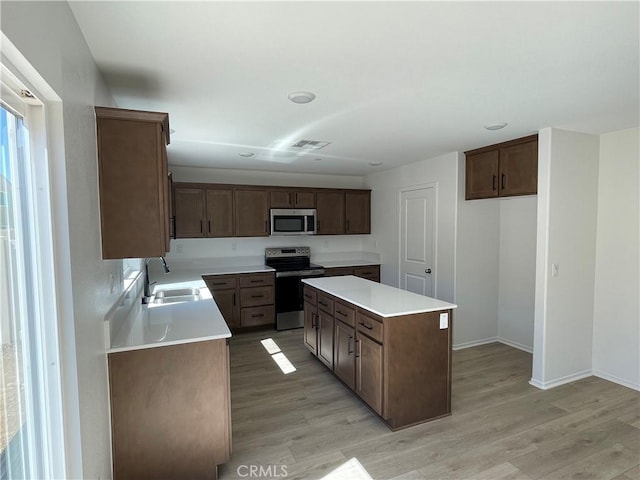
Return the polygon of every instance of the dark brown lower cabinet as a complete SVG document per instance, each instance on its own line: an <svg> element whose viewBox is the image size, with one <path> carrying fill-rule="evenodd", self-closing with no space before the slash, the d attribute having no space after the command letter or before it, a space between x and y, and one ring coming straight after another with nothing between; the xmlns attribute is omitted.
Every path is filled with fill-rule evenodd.
<svg viewBox="0 0 640 480"><path fill-rule="evenodd" d="M317 307L312 303L304 301L304 341L305 345L313 355L317 355ZM305 291L306 293L306 286Z"/></svg>
<svg viewBox="0 0 640 480"><path fill-rule="evenodd" d="M356 359L356 392L377 414L382 415L382 406L383 364L382 345L359 332L356 335L357 348Z"/></svg>
<svg viewBox="0 0 640 480"><path fill-rule="evenodd" d="M165 479L170 478L217 479L217 466L228 461L231 453L231 418L228 345L226 339L221 339L113 353L108 354L111 411L113 474L115 479Z"/></svg>
<svg viewBox="0 0 640 480"><path fill-rule="evenodd" d="M335 338L334 373L348 386L352 389L355 389L356 355L356 344L355 331L353 327L339 320L335 321Z"/></svg>
<svg viewBox="0 0 640 480"><path fill-rule="evenodd" d="M317 354L319 359L329 368L333 369L333 352L334 344L333 340L334 334L334 320L333 316L319 309L317 314L318 328L317 327L318 335L318 347Z"/></svg>

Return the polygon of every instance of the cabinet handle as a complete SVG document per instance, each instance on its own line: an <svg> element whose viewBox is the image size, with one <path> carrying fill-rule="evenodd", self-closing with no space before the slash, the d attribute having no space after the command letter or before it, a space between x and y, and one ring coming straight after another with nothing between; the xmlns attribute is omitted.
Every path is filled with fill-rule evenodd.
<svg viewBox="0 0 640 480"><path fill-rule="evenodd" d="M501 176L501 188L504 189L506 185L506 175L503 173Z"/></svg>
<svg viewBox="0 0 640 480"><path fill-rule="evenodd" d="M494 192L497 188L496 181L497 181L497 177L494 173L492 181L492 189Z"/></svg>
<svg viewBox="0 0 640 480"><path fill-rule="evenodd" d="M323 306L326 307L328 307L328 304L321 301L318 302L318 303Z"/></svg>
<svg viewBox="0 0 640 480"><path fill-rule="evenodd" d="M345 313L341 311L337 310L336 309L336 314L340 315L341 316L346 318L347 317L349 316Z"/></svg>
<svg viewBox="0 0 640 480"><path fill-rule="evenodd" d="M360 325L369 330L371 330L374 328L371 326L367 325L363 322L359 322Z"/></svg>
<svg viewBox="0 0 640 480"><path fill-rule="evenodd" d="M292 192L288 192L288 204L290 205L292 204L291 193Z"/></svg>
<svg viewBox="0 0 640 480"><path fill-rule="evenodd" d="M265 223L265 227L264 229L265 233L268 233L268 220L265 220L264 225Z"/></svg>
<svg viewBox="0 0 640 480"><path fill-rule="evenodd" d="M312 296L311 298L311 295L307 294L304 294L304 298L307 299L311 300Z"/></svg>
<svg viewBox="0 0 640 480"><path fill-rule="evenodd" d="M263 281L264 280L255 279L254 280L250 280L250 283L262 283Z"/></svg>
<svg viewBox="0 0 640 480"><path fill-rule="evenodd" d="M355 355L356 359L357 358L361 356L361 346L360 341L361 340L357 339L355 341L356 346L356 350L357 352Z"/></svg>
<svg viewBox="0 0 640 480"><path fill-rule="evenodd" d="M252 314L251 317L253 318L264 317L264 314L260 313L262 314Z"/></svg>
<svg viewBox="0 0 640 480"><path fill-rule="evenodd" d="M251 298L262 298L265 296L263 295L251 295Z"/></svg>
<svg viewBox="0 0 640 480"><path fill-rule="evenodd" d="M211 220L208 220L208 233L211 233Z"/></svg>
<svg viewBox="0 0 640 480"><path fill-rule="evenodd" d="M233 296L233 304L235 307L236 303L236 293L234 293Z"/></svg>
<svg viewBox="0 0 640 480"><path fill-rule="evenodd" d="M314 329L316 328L316 324L315 320L316 318L316 314L314 313L311 314L312 320L312 325L311 325Z"/></svg>
<svg viewBox="0 0 640 480"><path fill-rule="evenodd" d="M353 338L354 337L350 336L348 338L348 356L349 356L353 353L354 353L352 349L351 348L351 341Z"/></svg>
<svg viewBox="0 0 640 480"><path fill-rule="evenodd" d="M226 282L213 282L212 285L217 286L227 285L226 284Z"/></svg>
<svg viewBox="0 0 640 480"><path fill-rule="evenodd" d="M346 230L348 234L350 227L349 225L350 225L348 218L346 221Z"/></svg>
<svg viewBox="0 0 640 480"><path fill-rule="evenodd" d="M200 220L200 233L203 233L203 222L204 221Z"/></svg>
<svg viewBox="0 0 640 480"><path fill-rule="evenodd" d="M173 239L177 239L176 224L176 216L174 215L171 219L173 226Z"/></svg>

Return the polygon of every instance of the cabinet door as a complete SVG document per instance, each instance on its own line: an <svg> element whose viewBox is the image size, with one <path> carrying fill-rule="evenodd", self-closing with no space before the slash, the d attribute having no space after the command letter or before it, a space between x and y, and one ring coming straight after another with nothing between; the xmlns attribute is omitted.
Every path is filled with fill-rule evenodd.
<svg viewBox="0 0 640 480"><path fill-rule="evenodd" d="M293 208L294 204L292 196L292 192L287 190L277 190L269 192L270 198L270 208Z"/></svg>
<svg viewBox="0 0 640 480"><path fill-rule="evenodd" d="M173 194L173 183L172 174L168 173L167 189L168 199L168 225L169 237L167 241L167 251L171 250L170 249L170 239L176 239L175 230L175 210Z"/></svg>
<svg viewBox="0 0 640 480"><path fill-rule="evenodd" d="M205 236L204 222L205 214L204 192L201 188L187 187L177 187L174 189L175 205L175 226L177 238L197 238Z"/></svg>
<svg viewBox="0 0 640 480"><path fill-rule="evenodd" d="M303 209L304 208L316 208L315 192L311 191L297 191L293 192L294 202L294 207Z"/></svg>
<svg viewBox="0 0 640 480"><path fill-rule="evenodd" d="M335 325L335 340L334 363L334 373L347 385L353 390L355 387L355 329L340 321L336 320Z"/></svg>
<svg viewBox="0 0 640 480"><path fill-rule="evenodd" d="M229 189L206 189L206 217L207 221L206 230L206 236L211 237L231 237L234 235L233 220L233 190Z"/></svg>
<svg viewBox="0 0 640 480"><path fill-rule="evenodd" d="M497 197L499 192L498 185L499 149L476 153L471 153L466 155L466 163L465 196L466 200L475 199Z"/></svg>
<svg viewBox="0 0 640 480"><path fill-rule="evenodd" d="M374 411L380 415L382 414L382 394L383 368L382 345L363 335L359 331L356 334L357 345L356 364L356 392Z"/></svg>
<svg viewBox="0 0 640 480"><path fill-rule="evenodd" d="M312 354L317 355L317 308L308 302L304 302L304 345L310 350Z"/></svg>
<svg viewBox="0 0 640 480"><path fill-rule="evenodd" d="M500 149L500 196L507 196L537 194L537 174L538 144L537 140L529 142L510 146Z"/></svg>
<svg viewBox="0 0 640 480"><path fill-rule="evenodd" d="M215 290L211 292L214 299L224 319L229 327L240 327L239 309L236 289L228 289L226 290Z"/></svg>
<svg viewBox="0 0 640 480"><path fill-rule="evenodd" d="M235 236L268 236L268 192L265 190L250 190L238 189L234 191L234 202Z"/></svg>
<svg viewBox="0 0 640 480"><path fill-rule="evenodd" d="M103 259L140 258L164 255L167 250L168 220L166 148L162 118L166 117L166 127L168 131L168 117L164 114L149 113L100 107L96 107L101 226Z"/></svg>
<svg viewBox="0 0 640 480"><path fill-rule="evenodd" d="M334 317L324 311L318 310L317 320L318 322L318 352L317 350L318 357L325 365L331 369L333 369L333 347L334 325Z"/></svg>
<svg viewBox="0 0 640 480"><path fill-rule="evenodd" d="M323 192L317 191L316 196L317 222L317 233L327 235L339 235L345 233L345 196L344 192Z"/></svg>
<svg viewBox="0 0 640 480"><path fill-rule="evenodd" d="M370 218L370 192L345 192L345 230L346 234L367 234L371 233Z"/></svg>

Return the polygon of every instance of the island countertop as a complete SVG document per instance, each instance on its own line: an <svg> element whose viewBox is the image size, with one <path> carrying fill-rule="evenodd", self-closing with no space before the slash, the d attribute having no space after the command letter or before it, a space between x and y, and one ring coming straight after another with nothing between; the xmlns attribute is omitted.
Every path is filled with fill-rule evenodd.
<svg viewBox="0 0 640 480"><path fill-rule="evenodd" d="M303 283L360 307L382 317L391 317L458 308L457 305L407 291L354 276L339 276L337 277L327 277L303 279Z"/></svg>

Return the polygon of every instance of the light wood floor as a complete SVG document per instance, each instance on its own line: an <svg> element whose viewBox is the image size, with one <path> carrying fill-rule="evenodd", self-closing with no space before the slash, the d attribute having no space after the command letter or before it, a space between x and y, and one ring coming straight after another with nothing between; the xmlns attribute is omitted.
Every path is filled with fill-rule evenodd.
<svg viewBox="0 0 640 480"><path fill-rule="evenodd" d="M595 377L545 391L530 387L531 355L498 343L454 352L452 406L451 416L393 433L355 396L304 348L301 329L283 332L266 332L237 335L231 340L231 369L233 448L231 461L219 469L221 479L247 478L248 468L241 465L257 465L273 475L260 478L281 478L286 468L287 479L318 479L352 457L356 457L374 479L566 479L627 480L640 479L640 393ZM271 336L298 370L284 376L262 346L259 340Z"/></svg>

